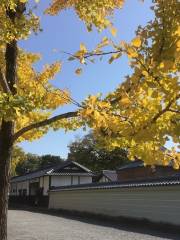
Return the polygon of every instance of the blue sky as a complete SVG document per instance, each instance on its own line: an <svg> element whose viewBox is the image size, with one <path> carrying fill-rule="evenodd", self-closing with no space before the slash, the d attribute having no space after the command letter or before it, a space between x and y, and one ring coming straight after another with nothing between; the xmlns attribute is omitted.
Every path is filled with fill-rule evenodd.
<svg viewBox="0 0 180 240"><path fill-rule="evenodd" d="M58 74L53 82L55 86L68 89L71 93L72 97L79 102L83 101L87 95L101 93L105 94L114 89L123 81L125 75L129 74L131 70L128 66L127 59L123 58L110 65L107 62L106 58L102 61L97 61L96 64L90 64L87 66L83 67L83 73L81 76L77 76L74 72L79 65L75 62L67 62L67 56L61 51L72 52L78 51L80 43L84 43L88 49L92 49L105 36L110 36L109 32L106 30L99 34L95 29L93 32L87 32L85 25L78 19L73 10L67 10L62 12L57 16L51 16L43 15L43 11L49 5L49 0L45 1L41 0L36 11L37 15L41 17L41 26L44 32L40 32L37 36L32 35L28 40L20 42L20 46L28 51L37 52L42 55L42 59L36 66L38 70L42 69L43 65L48 63L52 63L58 60L62 61L63 66L62 71ZM119 42L123 40L130 41L135 35L135 31L138 25L144 25L153 18L153 13L149 8L152 1L148 0L143 2L139 0L127 0L122 10L115 12L114 21L113 20L115 26L118 30L118 34L114 40ZM66 158L68 151L68 144L74 140L78 136L82 136L87 133L80 129L76 131L65 132L61 130L55 132L51 131L46 135L40 139L32 142L24 142L20 144L26 152L29 152L39 154L54 154ZM76 106L70 105L59 109L56 112L57 114L77 109Z"/></svg>

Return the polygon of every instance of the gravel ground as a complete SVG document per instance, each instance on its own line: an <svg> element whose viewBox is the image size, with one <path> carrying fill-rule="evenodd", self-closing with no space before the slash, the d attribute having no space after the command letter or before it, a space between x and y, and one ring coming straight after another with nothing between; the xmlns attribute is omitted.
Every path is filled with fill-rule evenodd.
<svg viewBox="0 0 180 240"><path fill-rule="evenodd" d="M67 216L55 216L47 214L28 211L20 210L9 210L8 221L8 240L149 240L172 239L180 239L180 234L178 238L178 236L168 236L162 233L158 233L151 230L143 230L142 226L140 230L134 228L128 227L114 226L102 223L102 221L90 221L80 218L74 219Z"/></svg>

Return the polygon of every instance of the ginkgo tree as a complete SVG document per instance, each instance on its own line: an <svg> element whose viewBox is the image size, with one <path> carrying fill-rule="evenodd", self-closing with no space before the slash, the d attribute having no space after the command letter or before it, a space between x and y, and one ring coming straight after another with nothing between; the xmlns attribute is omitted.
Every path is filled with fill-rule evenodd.
<svg viewBox="0 0 180 240"><path fill-rule="evenodd" d="M52 117L53 111L62 105L72 103L81 106L73 100L67 90L59 89L55 88L49 80L53 79L56 73L60 71L61 63L57 62L51 65L46 65L40 73L35 70L34 65L41 57L37 54L29 53L18 47L18 41L28 38L31 32L37 32L40 28L39 18L34 13L28 0L1 0L0 7L0 240L7 240L7 217L8 195L9 175L12 150L14 144L20 141L37 139L47 132L50 127L56 129L61 127L72 128L78 127L83 122L76 120L81 117L77 112L69 112L56 116ZM100 3L96 0L91 1L73 0L66 1L56 0L52 2L52 5L46 11L47 14L53 15L62 10L68 8L74 8L78 16L87 24L87 28L91 30L94 24L99 30L108 27L112 29L112 23L108 20L108 16L113 14L114 8L122 8L122 1L112 0L104 0ZM65 120L72 117L70 122Z"/></svg>
<svg viewBox="0 0 180 240"><path fill-rule="evenodd" d="M139 27L136 32L136 36L130 43L122 42L118 44L105 36L93 51L88 51L84 44L80 44L80 50L73 54L70 60L78 60L82 64L87 63L87 58L94 62L95 58L99 56L110 56L108 60L110 64L114 61L116 61L123 55L128 56L129 63L133 71L132 75L127 76L124 81L114 92L110 93L103 99L98 96L91 96L83 102L85 107L81 112L83 119L90 127L94 129L94 133L100 145L105 146L111 150L117 147L128 149L130 159L138 158L143 160L145 164L152 165L160 164L165 165L171 164L175 169L179 169L180 163L180 155L177 148L167 149L163 147L170 138L174 143L179 144L180 128L180 88L179 84L180 56L180 2L175 0L168 1L156 0L152 8L155 14L154 20L149 22L145 27ZM112 48L108 52L102 49L107 46Z"/></svg>
<svg viewBox="0 0 180 240"><path fill-rule="evenodd" d="M153 8L155 18L144 27L138 27L136 37L129 43L122 42L118 44L105 36L92 52L88 50L85 44L81 44L79 50L71 56L69 60L78 60L81 64L85 64L89 58L92 62L99 56L109 56L109 63L116 61L124 54L128 56L133 73L125 78L124 82L113 92L108 94L104 99L98 96L89 96L81 105L72 99L69 92L65 89L58 89L53 86L52 80L62 67L60 62L44 66L41 72L37 72L34 65L41 57L37 54L27 52L18 47L18 41L29 37L32 31L38 32L40 25L38 18L29 7L29 0L2 0L0 4L0 111L0 239L7 240L7 216L9 173L13 144L25 140L32 140L42 137L51 127L55 130L60 128L73 129L83 126L91 127L100 145L106 146L110 149L117 147L128 149L130 159L136 157L143 159L146 164L167 164L171 161L174 167L178 169L180 162L177 150L167 151L162 148L170 136L174 142L178 143L180 130L179 123L179 82L180 32L179 24L180 18L180 4L178 0L153 0ZM110 17L116 9L123 7L123 0L54 0L44 14L56 15L63 9L73 8L81 20L85 22L88 31L92 30L94 25L100 31L108 27L114 36L116 32ZM69 103L77 104L77 111L64 113L56 116L52 116L55 109ZM111 51L107 52L103 49L107 46L112 47ZM83 71L80 66L76 71L77 75Z"/></svg>

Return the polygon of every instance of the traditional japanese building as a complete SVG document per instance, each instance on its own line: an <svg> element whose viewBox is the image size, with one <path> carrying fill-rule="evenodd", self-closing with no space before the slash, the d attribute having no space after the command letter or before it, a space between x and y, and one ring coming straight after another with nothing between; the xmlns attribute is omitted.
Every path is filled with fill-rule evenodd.
<svg viewBox="0 0 180 240"><path fill-rule="evenodd" d="M56 187L66 186L77 185L88 183L92 183L92 179L93 175L92 171L83 166L76 162L70 161L66 161L62 164L31 172L21 176L17 176L12 178L10 184L10 201L18 201L29 202L38 204L40 202L48 202L48 191ZM46 205L48 204L43 203Z"/></svg>

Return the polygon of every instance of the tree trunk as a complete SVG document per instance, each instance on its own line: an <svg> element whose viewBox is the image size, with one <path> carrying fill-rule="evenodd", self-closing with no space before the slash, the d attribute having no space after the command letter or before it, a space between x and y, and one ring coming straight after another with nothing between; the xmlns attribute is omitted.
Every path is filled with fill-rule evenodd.
<svg viewBox="0 0 180 240"><path fill-rule="evenodd" d="M7 219L8 201L9 179L10 164L12 153L13 142L14 126L14 122L12 121L5 121L3 118L1 123L0 130L0 240L7 240ZM6 79L10 90L12 95L16 95L16 90L15 85L17 82L16 74L17 56L17 43L15 40L6 45L5 61L6 59Z"/></svg>
<svg viewBox="0 0 180 240"><path fill-rule="evenodd" d="M11 122L7 122L3 121L1 126L0 137L0 240L6 240L7 238L7 219L8 199L9 179L9 173L10 163L12 151L12 143L13 123Z"/></svg>

